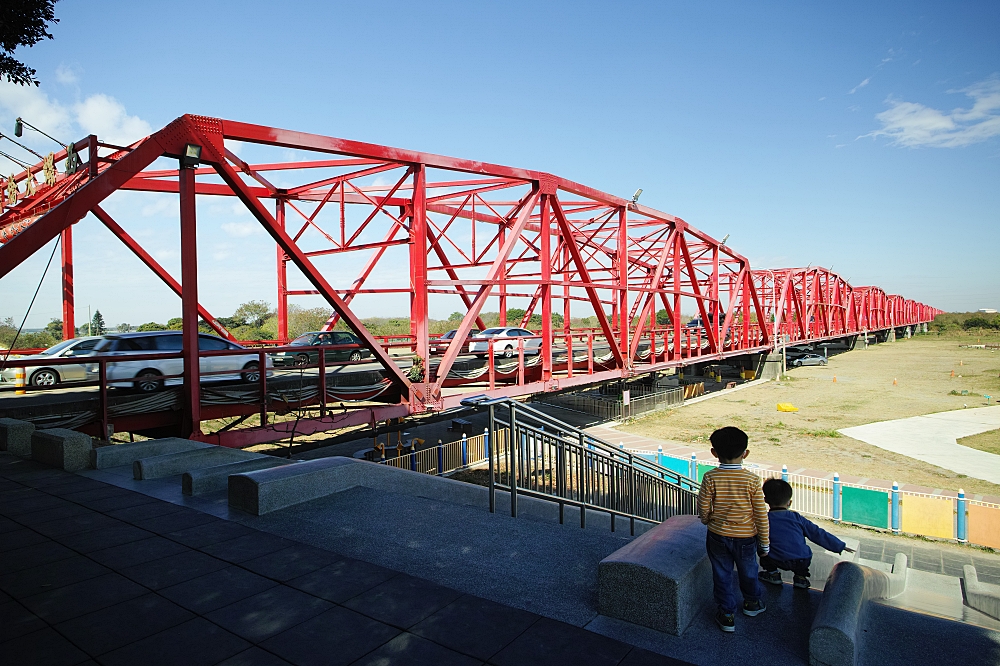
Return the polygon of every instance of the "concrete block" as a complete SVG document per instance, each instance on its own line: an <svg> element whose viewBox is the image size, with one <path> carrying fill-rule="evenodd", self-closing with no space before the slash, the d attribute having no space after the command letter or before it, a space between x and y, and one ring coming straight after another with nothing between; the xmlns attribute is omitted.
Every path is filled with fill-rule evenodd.
<svg viewBox="0 0 1000 666"><path fill-rule="evenodd" d="M350 458L332 457L298 463L293 465L229 476L229 505L235 508L260 515L332 494L356 486L361 486L403 494L426 497L452 503L484 507L488 505L488 492L486 488L449 479Z"/></svg>
<svg viewBox="0 0 1000 666"><path fill-rule="evenodd" d="M679 636L703 606L712 599L712 573L705 549L706 529L696 516L674 516L638 537L600 562L598 572L598 607L601 614Z"/></svg>
<svg viewBox="0 0 1000 666"><path fill-rule="evenodd" d="M57 428L43 430L36 430L31 436L31 458L37 462L70 471L76 471L88 468L90 464L90 454L94 445L90 436L73 430Z"/></svg>
<svg viewBox="0 0 1000 666"><path fill-rule="evenodd" d="M35 425L29 422L8 418L0 418L0 451L7 451L12 454L25 458L31 457L31 437L35 430Z"/></svg>
<svg viewBox="0 0 1000 666"><path fill-rule="evenodd" d="M906 558L897 557L891 574L845 560L835 565L825 586L822 597L810 630L809 645L810 665L815 666L853 666L858 662L859 630L867 603L872 599L886 598L897 589L901 580L905 589L906 574L905 570ZM891 576L897 576L896 581L891 580ZM903 568L897 571L901 563Z"/></svg>
<svg viewBox="0 0 1000 666"><path fill-rule="evenodd" d="M254 453L213 445L209 447L154 456L133 461L133 475L136 480L148 480L178 475L188 471L227 463L244 461L258 458L262 455Z"/></svg>
<svg viewBox="0 0 1000 666"><path fill-rule="evenodd" d="M1000 586L979 582L975 566L965 565L963 569L963 580L966 602L969 606L994 618L1000 619Z"/></svg>
<svg viewBox="0 0 1000 666"><path fill-rule="evenodd" d="M105 469L133 464L137 460L171 453L211 447L215 445L181 438L163 438L140 442L112 445L95 448L91 455L91 466L95 469Z"/></svg>
<svg viewBox="0 0 1000 666"><path fill-rule="evenodd" d="M375 464L342 457L332 457L285 466L228 476L228 497L230 506L255 515L262 515L335 493L358 485L355 466Z"/></svg>
<svg viewBox="0 0 1000 666"><path fill-rule="evenodd" d="M182 493L189 495L198 495L217 491L228 490L228 477L233 474L237 474L249 472L292 464L292 461L268 456L260 456L259 458L217 465L184 472L182 476Z"/></svg>

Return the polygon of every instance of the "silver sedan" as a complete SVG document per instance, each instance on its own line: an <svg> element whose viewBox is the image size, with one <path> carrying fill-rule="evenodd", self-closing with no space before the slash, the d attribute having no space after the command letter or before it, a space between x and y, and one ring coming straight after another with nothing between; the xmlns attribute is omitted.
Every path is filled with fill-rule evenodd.
<svg viewBox="0 0 1000 666"><path fill-rule="evenodd" d="M15 383L16 368L22 367L19 362L62 358L91 357L95 354L94 348L102 338L95 336L70 339L62 342L37 354L8 358L6 366L0 374L0 383ZM96 378L96 364L91 363L53 365L49 367L42 365L26 366L26 382L32 386L51 386L62 383L81 381Z"/></svg>
<svg viewBox="0 0 1000 666"><path fill-rule="evenodd" d="M489 339L493 340L494 355L499 355L509 359L518 354L519 342L523 341L524 354L529 355L540 354L541 339L530 331L517 327L494 327L484 331L469 341L469 351L481 358L487 357L489 349Z"/></svg>

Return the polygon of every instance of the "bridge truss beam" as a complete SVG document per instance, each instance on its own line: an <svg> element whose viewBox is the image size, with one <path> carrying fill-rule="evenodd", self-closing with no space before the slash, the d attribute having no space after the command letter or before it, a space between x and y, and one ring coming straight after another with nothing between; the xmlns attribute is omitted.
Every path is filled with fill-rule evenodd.
<svg viewBox="0 0 1000 666"><path fill-rule="evenodd" d="M279 343L287 342L289 297L320 294L334 311L325 328L345 324L368 345L409 414L455 406L463 395L450 389L467 382L455 367L462 344L452 344L435 366L429 362L429 314L460 303L464 310L454 340L464 341L469 330L485 327L484 313L496 306L500 324L529 326L540 315L539 370L528 370L520 352L517 383L497 386L492 378L483 391L494 395L523 395L772 349L776 335L789 342L828 339L927 321L940 311L872 287L854 288L835 273L821 268L754 270L743 255L679 218L547 173L188 114L129 147L112 146L91 135L73 146L75 154L88 154L82 166L48 178L35 192L5 203L0 221L0 278L60 233L66 243L71 226L92 212L183 299L184 321L207 320L221 335L230 336L160 265L100 207L116 191L178 193L189 212L181 255L182 274L194 276L194 202L207 197L235 197L275 241ZM352 310L356 302L394 296L408 297L412 349L424 364L424 375L403 371ZM160 157L180 158L189 144L201 147L200 166L188 169L152 168ZM252 164L235 155L226 142L237 142L276 159ZM289 289L287 274L290 261L312 288ZM40 163L12 180L17 192L45 168ZM505 321L511 303L525 306L518 322ZM191 397L191 433L199 434L195 398ZM358 265L354 281L346 282L342 265ZM72 259L63 266L72 298ZM590 328L571 327L571 319L589 319ZM54 155L54 163L66 166L67 150ZM701 326L688 326L684 313L699 317ZM576 360L585 340L589 359Z"/></svg>

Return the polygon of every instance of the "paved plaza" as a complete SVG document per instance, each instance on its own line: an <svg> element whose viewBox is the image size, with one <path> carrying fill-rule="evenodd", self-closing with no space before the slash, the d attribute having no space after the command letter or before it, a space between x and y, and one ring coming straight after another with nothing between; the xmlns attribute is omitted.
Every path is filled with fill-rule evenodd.
<svg viewBox="0 0 1000 666"><path fill-rule="evenodd" d="M538 664L598 664L629 666L683 663L563 622L474 596L430 581L268 533L126 489L0 454L0 664L66 665L79 664L168 664L241 666L291 664L493 664L500 666Z"/></svg>

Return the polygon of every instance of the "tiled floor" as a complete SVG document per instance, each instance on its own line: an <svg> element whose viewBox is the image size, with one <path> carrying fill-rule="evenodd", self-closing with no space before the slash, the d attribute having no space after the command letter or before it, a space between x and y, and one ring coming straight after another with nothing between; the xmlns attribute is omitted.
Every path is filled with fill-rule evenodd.
<svg viewBox="0 0 1000 666"><path fill-rule="evenodd" d="M683 664L577 627L466 594L420 579L262 532L94 480L1 455L0 460L0 665L171 664L243 666L271 664L489 664L512 666L524 664L623 665Z"/></svg>

